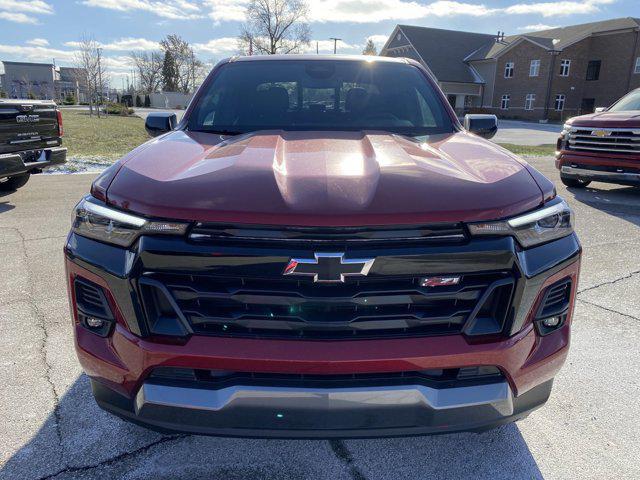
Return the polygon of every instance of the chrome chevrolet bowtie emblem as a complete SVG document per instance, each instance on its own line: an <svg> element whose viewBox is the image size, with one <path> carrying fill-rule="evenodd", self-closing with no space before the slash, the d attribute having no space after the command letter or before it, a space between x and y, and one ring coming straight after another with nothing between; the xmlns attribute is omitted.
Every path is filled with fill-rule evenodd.
<svg viewBox="0 0 640 480"><path fill-rule="evenodd" d="M366 276L369 272L374 263L375 259L344 259L344 253L315 253L313 259L292 258L286 267L283 273L285 275L300 275L313 277L313 282L320 282L331 283L344 282L346 276Z"/></svg>
<svg viewBox="0 0 640 480"><path fill-rule="evenodd" d="M604 130L593 130L591 133L592 136L595 136L600 138L609 136L611 133L610 131Z"/></svg>

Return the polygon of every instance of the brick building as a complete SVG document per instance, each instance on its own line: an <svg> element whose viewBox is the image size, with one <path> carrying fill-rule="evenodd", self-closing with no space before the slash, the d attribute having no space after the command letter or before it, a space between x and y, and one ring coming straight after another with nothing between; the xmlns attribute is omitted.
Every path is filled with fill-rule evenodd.
<svg viewBox="0 0 640 480"><path fill-rule="evenodd" d="M476 34L464 32L398 25L381 51L381 55L410 57L420 61L433 73L449 100L459 113L466 111L484 111L494 113L503 118L519 118L535 120L548 119L558 121L580 114L592 112L594 108L607 106L632 89L640 87L640 18L620 18L605 21L509 36Z"/></svg>

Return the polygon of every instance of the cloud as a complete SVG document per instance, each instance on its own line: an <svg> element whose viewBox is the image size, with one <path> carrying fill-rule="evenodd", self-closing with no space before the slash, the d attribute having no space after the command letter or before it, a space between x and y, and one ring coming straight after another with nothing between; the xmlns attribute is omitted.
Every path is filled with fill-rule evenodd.
<svg viewBox="0 0 640 480"><path fill-rule="evenodd" d="M461 15L473 15L480 16L492 14L494 10L487 7L483 4L478 4L447 0L441 0L426 4L411 0L314 0L308 2L310 10L308 18L310 22L333 23L343 22L362 23L373 23L388 20L410 20L432 16L443 17ZM203 0L203 6L208 12L208 16L217 23L225 21L236 21L241 22L245 20L245 10L250 0Z"/></svg>
<svg viewBox="0 0 640 480"><path fill-rule="evenodd" d="M305 49L305 53L316 53L316 43L320 54L333 53L334 49L334 40L312 40L309 46ZM350 44L343 41L337 41L337 52L342 54L347 53L354 53L354 51L358 53L362 46L360 45Z"/></svg>
<svg viewBox="0 0 640 480"><path fill-rule="evenodd" d="M546 1L538 2L521 2L500 8L492 8L481 2L446 0L439 0L428 3L411 0L314 0L309 2L309 21L319 23L375 23L383 21L409 21L431 17L480 16L491 16L508 14L519 15L541 15L545 17L561 16L572 14L586 14L599 12L602 5L614 3L618 0L563 0L555 2ZM203 0L203 8L208 11L208 16L216 22L231 21L244 21L245 10L249 0Z"/></svg>
<svg viewBox="0 0 640 480"><path fill-rule="evenodd" d="M568 1L545 2L531 3L525 3L515 4L508 7L504 8L504 13L509 14L522 14L529 15L536 14L545 17L550 17L571 15L584 14L592 14L600 11L600 6L614 3L618 0L593 0L573 1Z"/></svg>
<svg viewBox="0 0 640 480"><path fill-rule="evenodd" d="M389 37L389 35L379 34L375 34L377 35L371 35L366 38L366 41L371 40L373 41L379 51L383 46L384 46L387 41Z"/></svg>
<svg viewBox="0 0 640 480"><path fill-rule="evenodd" d="M25 46L0 44L0 53L12 56L14 58L32 61L43 61L49 63L51 62L53 58L66 62L73 62L75 53L74 51L64 50L51 48L40 46Z"/></svg>
<svg viewBox="0 0 640 480"><path fill-rule="evenodd" d="M36 46L45 47L49 45L49 41L43 38L33 38L35 39L28 40L26 43L29 45Z"/></svg>
<svg viewBox="0 0 640 480"><path fill-rule="evenodd" d="M36 14L53 14L54 10L52 6L46 2L41 0L0 0L0 10L12 13L21 12Z"/></svg>
<svg viewBox="0 0 640 480"><path fill-rule="evenodd" d="M245 11L249 0L204 0L203 5L208 11L208 16L217 23L225 21L235 21L244 22L245 18Z"/></svg>
<svg viewBox="0 0 640 480"><path fill-rule="evenodd" d="M311 8L310 20L317 22L338 22L371 23L389 20L412 20L429 16L443 17L461 15L485 16L490 14L494 11L483 4L476 4L454 1L442 0L426 4L414 1L396 0L378 0L374 2L363 0L316 0L310 4Z"/></svg>
<svg viewBox="0 0 640 480"><path fill-rule="evenodd" d="M532 25L527 25L522 27L518 27L518 30L528 32L532 32L560 28L557 26L542 24L530 24Z"/></svg>
<svg viewBox="0 0 640 480"><path fill-rule="evenodd" d="M43 0L0 0L0 19L23 24L38 24L39 22L35 15L45 14L46 15L53 14L54 10L52 6Z"/></svg>
<svg viewBox="0 0 640 480"><path fill-rule="evenodd" d="M99 47L105 50L116 51L140 51L159 50L159 42L154 41L143 38L137 38L127 37L108 43L97 42ZM63 43L65 46L73 48L79 48L82 43L78 41L71 41Z"/></svg>
<svg viewBox="0 0 640 480"><path fill-rule="evenodd" d="M202 18L199 7L194 1L186 0L166 0L162 1L150 0L83 0L82 4L91 7L107 9L124 12L138 11L142 11L154 14L161 17L176 20L190 20Z"/></svg>
<svg viewBox="0 0 640 480"><path fill-rule="evenodd" d="M0 11L0 19L6 20L17 23L26 24L38 24L38 19L27 15L23 13L18 13L6 12Z"/></svg>
<svg viewBox="0 0 640 480"><path fill-rule="evenodd" d="M234 37L221 37L223 38L212 39L205 43L197 43L193 44L193 49L197 52L216 56L221 55L228 55L238 53L238 40Z"/></svg>

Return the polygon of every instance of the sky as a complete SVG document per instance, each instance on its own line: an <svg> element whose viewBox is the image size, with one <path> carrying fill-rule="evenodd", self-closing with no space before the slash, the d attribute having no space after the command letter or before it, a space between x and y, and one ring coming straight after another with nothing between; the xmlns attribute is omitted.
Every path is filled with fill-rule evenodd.
<svg viewBox="0 0 640 480"><path fill-rule="evenodd" d="M46 62L73 67L75 46L82 37L93 37L103 48L112 85L118 89L131 71L129 56L132 51L154 50L158 48L157 42L169 34L178 34L193 45L197 55L208 64L237 53L237 36L244 19L244 11L248 0L0 0L0 60ZM339 53L360 53L368 38L372 38L378 47L382 46L397 24L406 24L495 34L499 30L511 34L627 16L640 17L640 0L376 0L309 0L309 20L313 40L311 48L314 52L317 40L320 52L331 53L333 48L332 36L344 39L338 45Z"/></svg>

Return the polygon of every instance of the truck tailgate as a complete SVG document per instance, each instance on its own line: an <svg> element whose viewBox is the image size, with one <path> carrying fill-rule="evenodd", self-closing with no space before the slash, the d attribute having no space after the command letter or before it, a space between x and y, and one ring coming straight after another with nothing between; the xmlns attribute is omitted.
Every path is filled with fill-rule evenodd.
<svg viewBox="0 0 640 480"><path fill-rule="evenodd" d="M57 110L55 103L49 101L25 100L0 100L0 154L26 150L33 150L46 148L59 145L60 143L58 127Z"/></svg>

